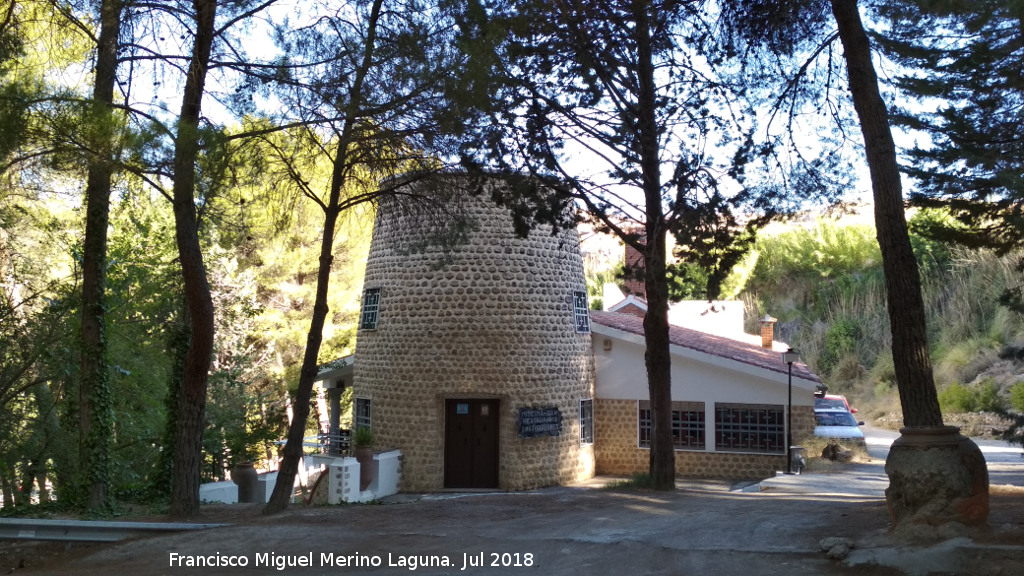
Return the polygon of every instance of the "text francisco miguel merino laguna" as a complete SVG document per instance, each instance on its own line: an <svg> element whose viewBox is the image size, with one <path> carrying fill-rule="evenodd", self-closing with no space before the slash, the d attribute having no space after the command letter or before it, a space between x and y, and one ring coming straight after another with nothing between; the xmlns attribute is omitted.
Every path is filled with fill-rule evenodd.
<svg viewBox="0 0 1024 576"><path fill-rule="evenodd" d="M313 551L303 555L285 555L272 552L260 553L252 555L224 555L217 553L210 555L188 555L169 552L169 566L194 568L209 567L271 567L281 571L295 567L327 567L350 568L391 566L415 570L421 567L459 567L448 555L410 555L389 553L385 556L355 553L351 554L341 554L320 552L318 557ZM479 567L532 567L534 563L533 553L479 553L462 553L460 570Z"/></svg>

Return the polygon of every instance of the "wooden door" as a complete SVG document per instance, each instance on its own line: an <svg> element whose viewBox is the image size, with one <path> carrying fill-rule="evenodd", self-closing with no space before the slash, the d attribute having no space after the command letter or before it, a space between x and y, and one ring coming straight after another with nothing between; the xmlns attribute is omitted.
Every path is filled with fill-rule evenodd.
<svg viewBox="0 0 1024 576"><path fill-rule="evenodd" d="M498 411L499 401L491 399L448 399L446 404L445 449L445 488L498 488Z"/></svg>

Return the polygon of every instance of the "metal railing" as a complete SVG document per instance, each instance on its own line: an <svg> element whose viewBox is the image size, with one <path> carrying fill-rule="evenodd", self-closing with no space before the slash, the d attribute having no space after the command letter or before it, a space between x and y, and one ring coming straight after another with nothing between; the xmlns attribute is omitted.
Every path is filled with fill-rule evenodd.
<svg viewBox="0 0 1024 576"><path fill-rule="evenodd" d="M316 442L315 446L320 454L345 455L351 455L351 430L340 430L338 434L323 433L313 437Z"/></svg>

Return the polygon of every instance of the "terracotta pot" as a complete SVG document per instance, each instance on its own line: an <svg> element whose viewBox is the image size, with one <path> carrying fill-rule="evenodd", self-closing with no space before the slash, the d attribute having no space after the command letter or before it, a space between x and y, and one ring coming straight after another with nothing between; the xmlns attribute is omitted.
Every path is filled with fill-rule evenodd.
<svg viewBox="0 0 1024 576"><path fill-rule="evenodd" d="M373 460L374 452L372 447L362 446L358 446L353 449L354 456L360 464L360 491L366 490L372 482L373 478Z"/></svg>
<svg viewBox="0 0 1024 576"><path fill-rule="evenodd" d="M983 455L975 443L959 433L959 428L952 426L933 427L909 427L901 429L901 435L892 445L884 468L891 482L886 491L887 504L894 523L898 525L908 522L934 524L957 522L970 525L984 524L989 513L988 472Z"/></svg>
<svg viewBox="0 0 1024 576"><path fill-rule="evenodd" d="M231 472L231 479L238 487L238 503L255 503L257 486L258 474L252 462L245 461L236 463Z"/></svg>

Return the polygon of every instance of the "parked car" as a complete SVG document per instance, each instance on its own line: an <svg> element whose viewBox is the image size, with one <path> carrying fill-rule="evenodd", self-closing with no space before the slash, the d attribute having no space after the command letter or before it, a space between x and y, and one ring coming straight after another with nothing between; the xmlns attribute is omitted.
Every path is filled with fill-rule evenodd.
<svg viewBox="0 0 1024 576"><path fill-rule="evenodd" d="M853 414L858 412L856 408L851 408L845 396L832 394L826 394L820 397L815 397L815 410L822 410L843 409Z"/></svg>
<svg viewBox="0 0 1024 576"><path fill-rule="evenodd" d="M852 414L843 407L838 409L815 410L816 426L814 432L815 436L841 442L846 442L864 446L866 441L863 432L860 428L864 423L856 421Z"/></svg>

